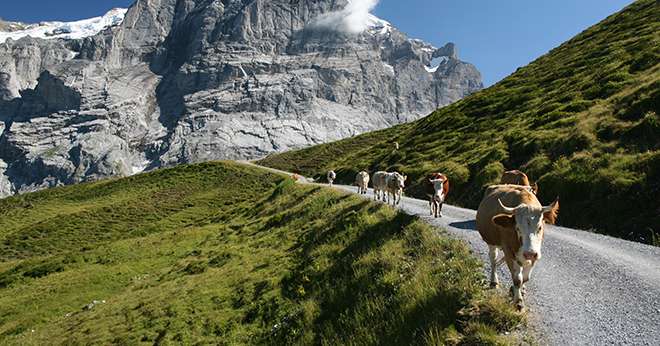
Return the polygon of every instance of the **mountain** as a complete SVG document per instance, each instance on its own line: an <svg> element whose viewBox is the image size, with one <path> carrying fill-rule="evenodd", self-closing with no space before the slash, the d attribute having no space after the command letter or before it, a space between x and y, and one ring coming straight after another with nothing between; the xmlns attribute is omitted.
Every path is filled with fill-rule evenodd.
<svg viewBox="0 0 660 346"><path fill-rule="evenodd" d="M502 344L511 338L500 335L515 328L523 316L500 293L484 288L481 264L460 240L449 239L419 220L383 205L330 189L294 183L292 179L260 169L231 163L212 162L166 169L121 179L111 179L14 196L0 202L0 345L143 344L229 344L233 345L366 344Z"/></svg>
<svg viewBox="0 0 660 346"><path fill-rule="evenodd" d="M78 39L93 36L110 27L118 25L122 22L127 10L120 8L116 8L109 11L103 16L72 22L44 22L36 24L28 24L17 22L0 22L0 43L4 43L8 39L17 40L27 36L35 38L48 39Z"/></svg>
<svg viewBox="0 0 660 346"><path fill-rule="evenodd" d="M261 164L311 175L323 176L328 169L337 169L339 181L351 182L356 172L363 169L374 171L378 169L401 170L408 174L411 186L406 193L424 197L420 187L427 173L434 171L446 172L450 177L452 188L448 201L476 209L486 185L498 182L504 169L523 169L540 185L540 199L547 204L559 195L561 207L559 220L561 224L590 229L637 241L660 243L660 35L660 2L652 0L641 0L590 28L491 87L441 109L418 121L328 144L268 157ZM394 141L399 142L400 150L395 150Z"/></svg>
<svg viewBox="0 0 660 346"><path fill-rule="evenodd" d="M214 159L252 159L271 153L331 141L413 120L482 88L480 73L471 65L459 60L453 43L440 48L409 38L387 22L370 15L362 2L328 0L314 1L268 0L139 0L124 13L118 9L101 18L71 23L22 24L18 31L4 32L5 42L0 45L0 194L4 195L113 176L125 176L161 167Z"/></svg>

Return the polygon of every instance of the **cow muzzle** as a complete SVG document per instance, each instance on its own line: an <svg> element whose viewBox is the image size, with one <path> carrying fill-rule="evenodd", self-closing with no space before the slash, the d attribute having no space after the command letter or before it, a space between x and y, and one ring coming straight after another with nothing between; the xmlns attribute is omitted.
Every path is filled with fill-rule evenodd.
<svg viewBox="0 0 660 346"><path fill-rule="evenodd" d="M525 259L533 262L537 260L539 256L538 252L532 251L525 251L524 253L523 251L523 256Z"/></svg>

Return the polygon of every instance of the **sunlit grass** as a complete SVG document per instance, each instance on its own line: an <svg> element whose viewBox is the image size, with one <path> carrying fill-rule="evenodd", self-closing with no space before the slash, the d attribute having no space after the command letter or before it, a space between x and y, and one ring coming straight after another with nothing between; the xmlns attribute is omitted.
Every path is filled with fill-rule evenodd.
<svg viewBox="0 0 660 346"><path fill-rule="evenodd" d="M296 185L291 179L250 167L227 163L208 163L168 169L134 177L66 187L13 197L2 201L0 227L0 344L15 345L71 344L325 344L330 345L471 343L476 340L493 343L511 342L503 333L519 325L523 319L506 299L486 290L480 263L460 241L448 239L415 218L349 194L313 186ZM95 300L99 302L89 311L82 308Z"/></svg>

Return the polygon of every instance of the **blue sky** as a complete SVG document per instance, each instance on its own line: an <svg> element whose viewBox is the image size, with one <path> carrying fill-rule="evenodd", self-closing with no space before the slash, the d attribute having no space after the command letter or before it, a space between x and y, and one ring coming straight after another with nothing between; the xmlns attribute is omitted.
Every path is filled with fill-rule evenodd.
<svg viewBox="0 0 660 346"><path fill-rule="evenodd" d="M381 0L374 14L389 21L409 36L422 39L439 47L450 41L457 44L460 58L474 64L481 72L486 86L491 85L587 28L635 1L629 0L561 0L541 1L519 0Z"/></svg>
<svg viewBox="0 0 660 346"><path fill-rule="evenodd" d="M374 13L388 21L412 37L419 38L439 46L451 41L457 44L460 58L476 65L482 73L485 85L491 85L583 30L630 4L633 0L559 0L545 1L511 0L496 1L491 0L381 0ZM48 20L76 20L100 15L115 7L128 7L134 0L2 0L0 7L0 17L9 20L32 22Z"/></svg>

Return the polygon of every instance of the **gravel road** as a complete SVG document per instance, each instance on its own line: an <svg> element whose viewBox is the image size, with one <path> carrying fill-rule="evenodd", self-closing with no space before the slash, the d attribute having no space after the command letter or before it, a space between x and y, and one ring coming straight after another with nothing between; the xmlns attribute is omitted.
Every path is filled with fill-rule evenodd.
<svg viewBox="0 0 660 346"><path fill-rule="evenodd" d="M542 251L544 255L536 266L528 285L526 299L532 332L542 344L561 345L660 345L660 248L578 230L550 225L547 229ZM428 201L404 197L399 208L408 214L415 215L435 226L445 229L452 235L466 241L477 255L488 263L487 247L476 230L474 220L476 211L447 205L443 206L443 218L436 219L429 216ZM504 290L510 286L510 275L504 264L498 272ZM356 193L356 187L335 185L336 188ZM365 197L373 198L371 189Z"/></svg>
<svg viewBox="0 0 660 346"><path fill-rule="evenodd" d="M660 248L578 230L550 225L546 230L546 235L542 249L543 257L536 266L528 287L527 301L532 331L543 344L560 345L660 345ZM408 214L416 215L435 226L446 229L449 233L466 241L477 254L488 264L488 249L475 228L475 217L476 211L447 205L443 206L443 217L438 219L429 216L428 201L404 198L399 208ZM510 275L504 264L498 272L505 290L511 285ZM357 188L350 186L334 186L355 193ZM365 196L373 199L371 192Z"/></svg>

